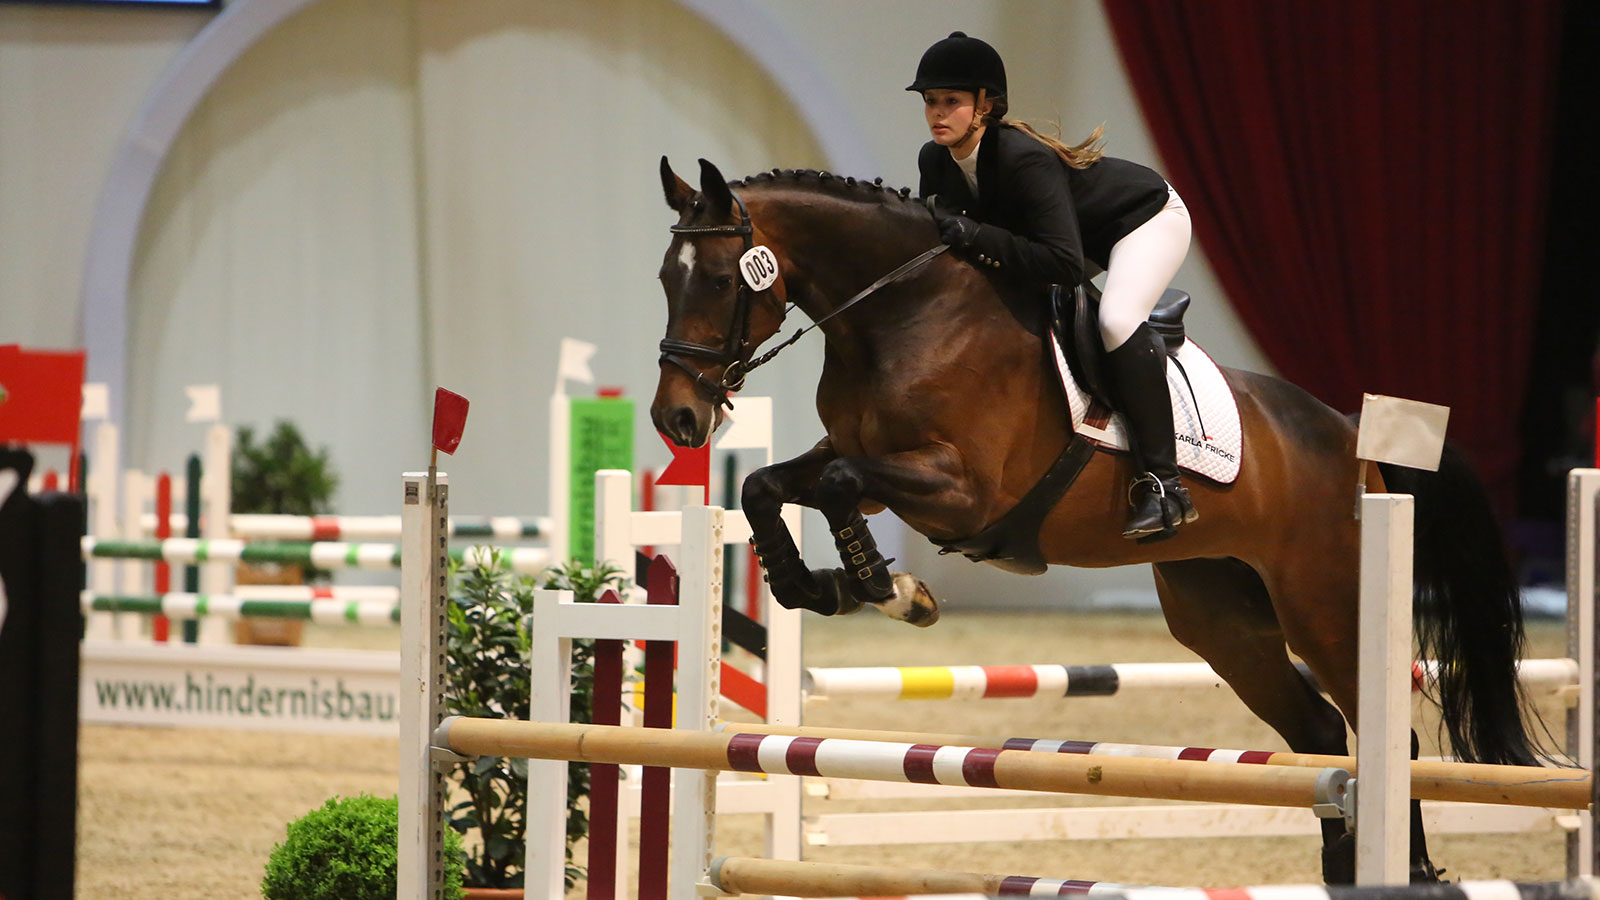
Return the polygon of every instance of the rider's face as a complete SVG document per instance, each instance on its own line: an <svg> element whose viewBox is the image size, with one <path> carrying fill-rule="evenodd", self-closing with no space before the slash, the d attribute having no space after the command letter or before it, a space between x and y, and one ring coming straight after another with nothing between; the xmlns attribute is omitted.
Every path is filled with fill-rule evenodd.
<svg viewBox="0 0 1600 900"><path fill-rule="evenodd" d="M930 89L923 92L926 119L933 140L940 145L948 147L959 145L971 133L974 120L978 113L975 94L969 91L945 89Z"/></svg>

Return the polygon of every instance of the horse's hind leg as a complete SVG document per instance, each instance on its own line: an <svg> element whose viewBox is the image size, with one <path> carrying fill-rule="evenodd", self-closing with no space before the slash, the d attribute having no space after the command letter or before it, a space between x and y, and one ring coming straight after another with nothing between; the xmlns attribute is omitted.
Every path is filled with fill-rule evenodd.
<svg viewBox="0 0 1600 900"><path fill-rule="evenodd" d="M1277 596L1279 613L1284 622L1288 645L1300 656L1332 699L1353 721L1357 711L1359 629L1356 605L1359 589L1354 573L1337 570L1320 559L1303 561L1298 567L1286 570L1281 582L1293 587ZM1409 855L1410 879L1413 883L1438 882L1440 873L1429 856L1419 799L1410 800ZM1416 759L1420 745L1414 729L1411 734L1411 758Z"/></svg>
<svg viewBox="0 0 1600 900"><path fill-rule="evenodd" d="M1340 712L1301 675L1288 655L1282 629L1265 585L1253 569L1234 559L1198 559L1154 564L1155 581L1168 627L1175 638L1210 664L1252 712L1275 730L1294 752L1343 755L1347 752L1345 722ZM1323 877L1328 884L1346 884L1354 882L1354 842L1341 819L1323 819Z"/></svg>

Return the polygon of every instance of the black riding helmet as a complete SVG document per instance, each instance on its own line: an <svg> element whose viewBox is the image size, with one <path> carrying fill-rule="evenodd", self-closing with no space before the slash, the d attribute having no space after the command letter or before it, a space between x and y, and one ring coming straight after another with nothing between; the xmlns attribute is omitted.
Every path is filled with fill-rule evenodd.
<svg viewBox="0 0 1600 900"><path fill-rule="evenodd" d="M931 89L945 89L966 90L975 93L980 89L986 90L990 98L1006 95L1006 76L1003 62L997 51L983 40L970 37L960 31L956 31L929 47L920 60L914 81L905 90L919 92Z"/></svg>

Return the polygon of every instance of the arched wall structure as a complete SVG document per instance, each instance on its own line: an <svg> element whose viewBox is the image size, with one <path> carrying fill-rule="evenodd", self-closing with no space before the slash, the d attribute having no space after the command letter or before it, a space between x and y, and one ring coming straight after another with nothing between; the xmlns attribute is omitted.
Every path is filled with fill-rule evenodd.
<svg viewBox="0 0 1600 900"><path fill-rule="evenodd" d="M112 421L122 423L128 382L128 300L139 231L156 179L181 128L218 79L244 53L278 25L316 0L235 0L184 48L147 96L119 144L95 210L86 255L82 307L83 338L88 355L88 380L109 384ZM675 0L718 30L765 72L793 104L815 136L831 166L841 171L876 171L878 162L837 88L818 63L781 23L760 7L735 0Z"/></svg>

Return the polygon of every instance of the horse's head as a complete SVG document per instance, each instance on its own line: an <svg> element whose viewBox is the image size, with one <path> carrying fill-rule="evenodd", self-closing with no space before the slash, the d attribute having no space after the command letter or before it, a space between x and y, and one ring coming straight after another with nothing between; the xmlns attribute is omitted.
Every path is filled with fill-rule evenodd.
<svg viewBox="0 0 1600 900"><path fill-rule="evenodd" d="M701 446L722 421L722 405L728 403L727 394L742 386L744 369L754 350L782 326L785 291L774 249L765 245L763 232L752 224L744 202L735 196L716 167L702 158L699 192L674 174L664 156L660 172L667 204L680 215L658 275L668 300L668 317L660 364L661 374L651 412L655 427L680 446Z"/></svg>

